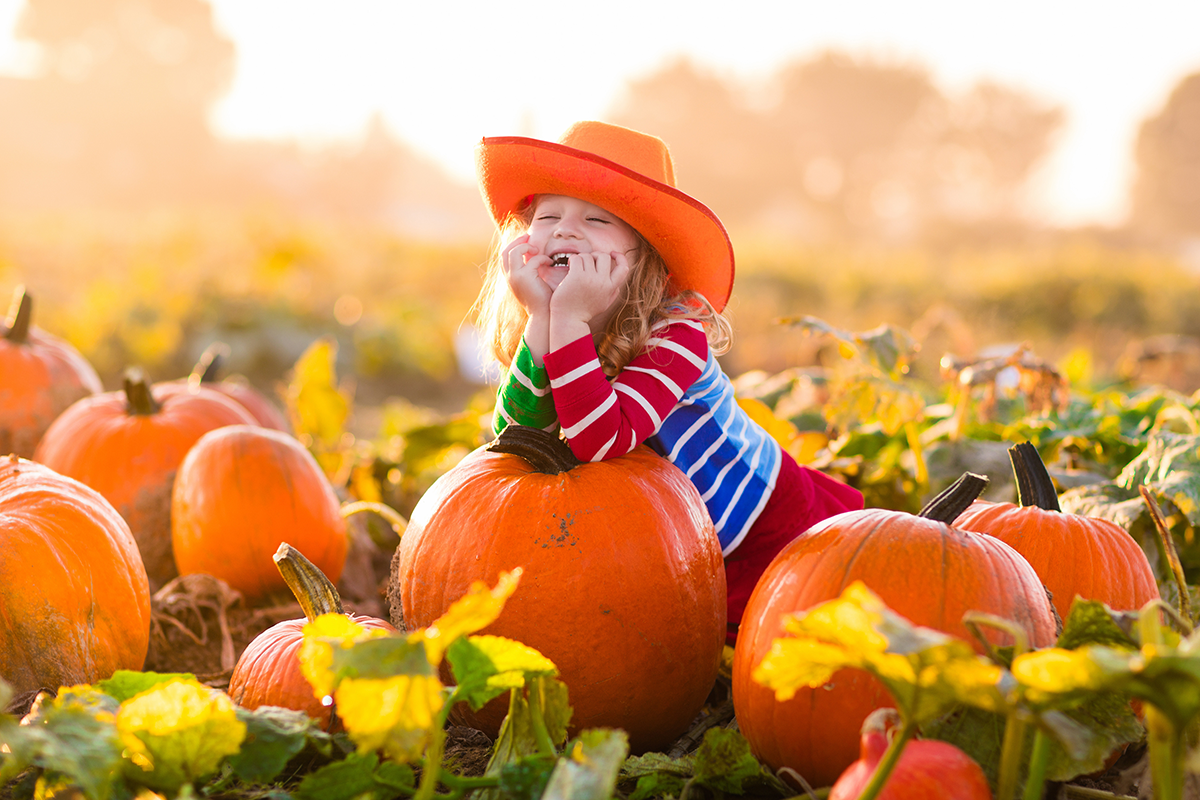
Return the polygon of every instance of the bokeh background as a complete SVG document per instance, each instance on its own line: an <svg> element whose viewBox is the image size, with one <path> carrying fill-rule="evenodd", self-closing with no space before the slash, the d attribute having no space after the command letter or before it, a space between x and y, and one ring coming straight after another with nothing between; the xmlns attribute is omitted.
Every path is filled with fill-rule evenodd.
<svg viewBox="0 0 1200 800"><path fill-rule="evenodd" d="M777 320L807 314L849 331L900 325L923 346L913 370L934 380L943 354L972 358L1026 344L1078 383L1159 381L1189 392L1200 387L1200 8L1184 0L1147 0L1139 4L893 2L610 2L603 5L290 0L0 0L0 294L24 285L36 300L35 324L74 343L115 389L126 366L142 365L155 380L182 377L213 340L230 344L229 367L272 392L305 348L322 335L337 341L339 371L354 381L360 428L373 424L368 410L394 398L450 412L486 391L472 349L468 315L492 233L471 176L473 144L483 135L523 134L553 139L574 119L598 118L656 133L673 148L681 188L712 206L733 235L739 270L731 305L736 345L723 361L732 374L822 365L830 348Z"/></svg>

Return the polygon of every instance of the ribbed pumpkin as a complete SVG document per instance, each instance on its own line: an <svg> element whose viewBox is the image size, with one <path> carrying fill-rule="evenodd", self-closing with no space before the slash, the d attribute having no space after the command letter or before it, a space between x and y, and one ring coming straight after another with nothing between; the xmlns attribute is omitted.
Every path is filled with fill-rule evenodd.
<svg viewBox="0 0 1200 800"><path fill-rule="evenodd" d="M214 391L177 382L151 383L142 370L135 368L126 371L123 390L93 395L70 406L47 430L34 455L36 460L101 492L128 522L144 562L153 591L177 575L171 548L170 508L173 481L186 453L204 433L227 425L255 423L253 416L235 401Z"/></svg>
<svg viewBox="0 0 1200 800"><path fill-rule="evenodd" d="M344 613L340 598L334 586L323 573L296 549L284 542L273 555L273 561L304 612L305 618L280 621L254 638L241 654L233 670L228 691L233 700L249 710L268 705L302 711L319 722L323 730L330 730L333 722L333 708L322 704L300 670L299 652L303 639L303 628L308 622L328 613ZM349 615L354 622L368 629L395 630L387 621L367 616Z"/></svg>
<svg viewBox="0 0 1200 800"><path fill-rule="evenodd" d="M751 674L783 632L782 617L836 598L850 582L861 580L893 610L918 625L933 628L978 644L961 619L970 610L1008 618L1025 630L1033 647L1048 646L1056 640L1056 621L1044 588L1033 569L1015 550L995 538L957 529L948 524L979 494L987 479L968 474L916 515L893 510L867 509L842 513L818 523L784 549L767 568L748 601L735 648L732 690L736 717L755 754L773 768L790 767L816 786L830 785L858 756L861 724L872 710L893 705L884 687L867 673L852 669L841 670L823 687L799 690L793 700L778 702L772 691L754 682ZM991 631L995 643L1007 643L1007 637Z"/></svg>
<svg viewBox="0 0 1200 800"><path fill-rule="evenodd" d="M1160 596L1154 572L1140 546L1123 528L1111 521L1061 512L1054 484L1035 446L1026 441L1009 448L1018 490L1018 504L977 501L967 508L954 523L956 527L988 534L1005 542L1024 556L1052 594L1058 614L1065 619L1076 596L1105 603L1115 610L1137 610L1147 602Z"/></svg>
<svg viewBox="0 0 1200 800"><path fill-rule="evenodd" d="M225 581L253 604L276 592L286 592L287 586L271 558L285 540L304 553L334 584L342 574L348 547L347 527L332 486L309 451L292 436L256 425L233 425L204 434L188 453L175 477L171 511L172 543L179 574L206 573Z"/></svg>
<svg viewBox="0 0 1200 800"><path fill-rule="evenodd" d="M261 426L285 432L292 432L287 419L279 407L254 387L242 376L224 376L225 364L229 354L229 346L221 342L215 342L204 351L187 380L190 385L212 389L226 395L246 408Z"/></svg>
<svg viewBox="0 0 1200 800"><path fill-rule="evenodd" d="M0 675L17 693L92 682L109 677L118 669L141 670L146 657L150 631L150 597L146 574L127 524L103 496L81 483L14 455L0 460Z"/></svg>
<svg viewBox="0 0 1200 800"><path fill-rule="evenodd" d="M474 452L438 479L417 504L393 560L389 594L393 623L413 629L430 625L477 580L493 586L500 572L523 567L521 582L497 621L483 632L508 637L538 650L557 664L573 707L572 728L615 727L627 731L634 752L663 748L685 731L703 706L718 674L726 623L724 566L712 523L697 490L680 470L644 446L618 458L581 464L558 437L532 428L511 425L495 442ZM457 719L495 735L508 704L494 701L475 715L461 705Z"/></svg>
<svg viewBox="0 0 1200 800"><path fill-rule="evenodd" d="M32 298L21 286L15 292L14 304L0 341L0 456L13 453L25 458L33 458L37 444L56 417L78 400L103 391L101 380L94 369L74 347L32 325Z"/></svg>

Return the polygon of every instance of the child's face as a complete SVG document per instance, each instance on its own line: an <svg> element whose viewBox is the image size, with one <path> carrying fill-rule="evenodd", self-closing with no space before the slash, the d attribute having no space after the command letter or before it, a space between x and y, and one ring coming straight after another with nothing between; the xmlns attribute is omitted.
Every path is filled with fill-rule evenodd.
<svg viewBox="0 0 1200 800"><path fill-rule="evenodd" d="M536 248L536 254L547 256L551 263L539 267L539 276L553 288L557 288L568 272L567 266L554 266L554 257L562 253L571 254L624 253L629 260L633 258L638 247L638 237L634 229L614 214L577 198L560 195L542 195L537 199L529 230L529 244Z"/></svg>

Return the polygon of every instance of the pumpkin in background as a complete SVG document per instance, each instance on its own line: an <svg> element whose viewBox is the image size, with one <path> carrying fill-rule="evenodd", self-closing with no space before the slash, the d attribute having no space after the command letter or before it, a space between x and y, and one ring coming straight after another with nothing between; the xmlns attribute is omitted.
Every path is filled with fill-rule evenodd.
<svg viewBox="0 0 1200 800"><path fill-rule="evenodd" d="M18 693L93 682L110 677L115 670L142 670L147 653L150 631L150 595L146 574L127 524L99 493L40 464L11 455L0 461L0 676Z"/></svg>
<svg viewBox="0 0 1200 800"><path fill-rule="evenodd" d="M1028 441L1009 448L1018 490L1018 504L977 501L967 508L954 523L956 527L979 532L998 538L1022 554L1035 570L1053 596L1057 612L1065 620L1076 595L1101 602L1116 610L1137 610L1160 595L1154 573L1143 550L1124 528L1108 520L1061 512L1053 481L1036 448Z"/></svg>
<svg viewBox="0 0 1200 800"><path fill-rule="evenodd" d="M842 513L818 523L780 552L764 572L749 599L735 647L732 686L735 715L755 754L774 769L788 767L797 771L815 786L830 785L858 756L861 725L872 710L893 705L885 688L866 671L841 669L824 685L814 689L800 688L793 699L780 703L769 689L754 681L751 674L783 632L783 617L837 598L848 584L859 579L897 613L918 625L941 631L981 646L961 620L971 610L1008 618L1026 631L1031 647L1049 646L1056 640L1056 619L1042 583L1032 568L1015 550L995 538L950 527L949 523L980 493L987 479L968 474L926 506L919 515L877 508ZM988 638L996 644L1010 644L1007 635L988 630Z"/></svg>
<svg viewBox="0 0 1200 800"><path fill-rule="evenodd" d="M289 434L255 425L232 425L204 434L187 454L175 477L171 513L172 544L179 574L206 573L225 581L253 604L274 593L288 590L271 557L285 540L304 553L334 584L342 574L348 547L347 527L334 489L309 451Z"/></svg>
<svg viewBox="0 0 1200 800"><path fill-rule="evenodd" d="M634 752L664 748L685 732L704 704L717 678L726 629L725 579L720 547L700 494L679 469L643 445L623 457L581 464L556 435L515 424L441 476L417 503L394 556L389 591L392 623L412 630L430 625L477 580L493 585L502 571L523 568L522 580L498 619L482 633L506 637L533 647L555 663L569 692L572 730L599 727L624 728ZM508 704L500 699L473 713L460 704L453 718L495 736Z"/></svg>
<svg viewBox="0 0 1200 800"><path fill-rule="evenodd" d="M93 395L72 405L48 428L34 455L36 460L99 491L128 522L144 563L154 592L177 574L171 548L171 493L175 474L189 449L205 433L227 425L255 423L249 412L228 397L213 391L176 382L151 384L143 371L133 367L126 372L123 390Z"/></svg>
<svg viewBox="0 0 1200 800"><path fill-rule="evenodd" d="M78 400L103 391L101 381L95 370L74 347L32 325L32 298L23 288L18 286L4 335L0 338L0 455L14 454L32 459L37 444L56 417Z"/></svg>
<svg viewBox="0 0 1200 800"><path fill-rule="evenodd" d="M285 432L291 432L291 428L284 414L277 405L256 389L242 376L223 376L225 362L230 352L229 346L221 342L215 342L204 351L187 380L191 386L197 385L220 392L244 406L261 426Z"/></svg>
<svg viewBox="0 0 1200 800"><path fill-rule="evenodd" d="M319 723L323 731L333 728L333 708L323 704L301 672L299 654L305 625L323 614L344 612L337 590L323 573L296 549L284 542L272 558L287 585L305 613L305 618L280 621L254 638L241 654L233 670L228 691L234 701L250 710L266 705L282 707L304 712ZM394 626L384 620L367 616L348 615L352 621L366 628L395 632Z"/></svg>

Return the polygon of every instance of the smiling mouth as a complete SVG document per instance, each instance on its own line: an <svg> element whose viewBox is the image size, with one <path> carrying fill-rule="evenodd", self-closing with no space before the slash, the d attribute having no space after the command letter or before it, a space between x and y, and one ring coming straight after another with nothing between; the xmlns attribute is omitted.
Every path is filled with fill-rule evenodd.
<svg viewBox="0 0 1200 800"><path fill-rule="evenodd" d="M552 265L556 267L569 267L569 259L568 254L563 253L555 256L553 260Z"/></svg>

